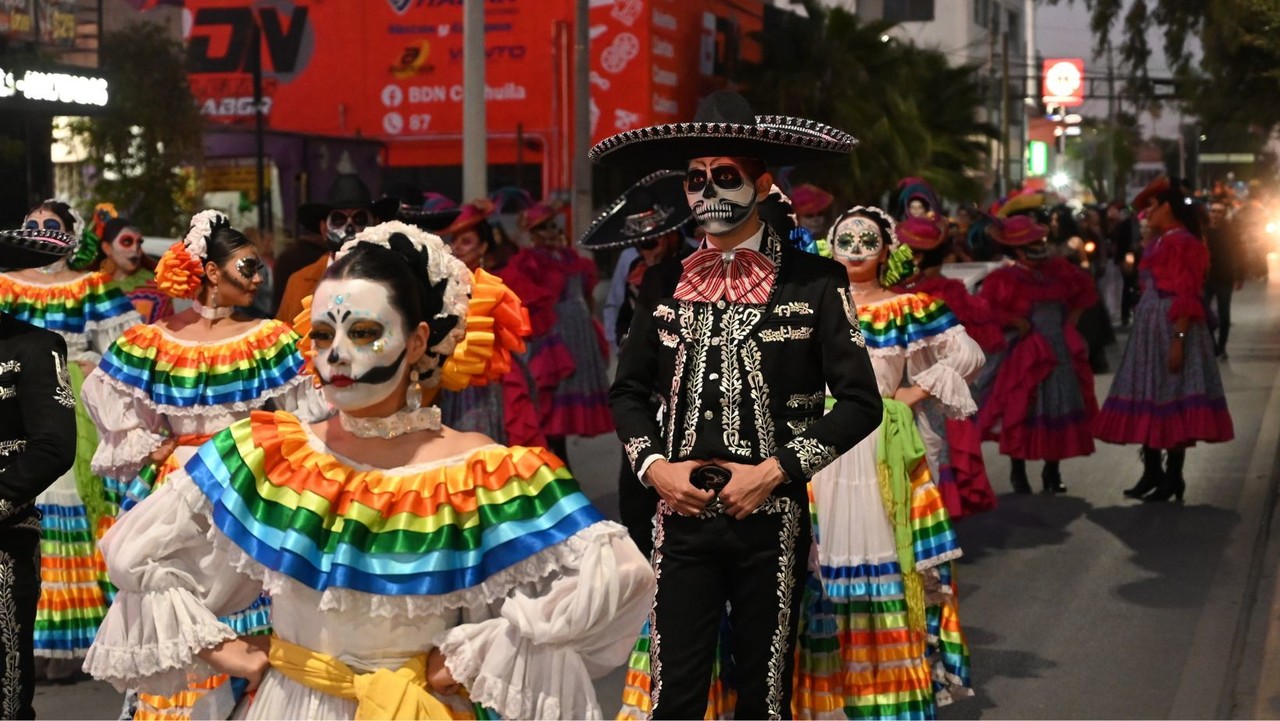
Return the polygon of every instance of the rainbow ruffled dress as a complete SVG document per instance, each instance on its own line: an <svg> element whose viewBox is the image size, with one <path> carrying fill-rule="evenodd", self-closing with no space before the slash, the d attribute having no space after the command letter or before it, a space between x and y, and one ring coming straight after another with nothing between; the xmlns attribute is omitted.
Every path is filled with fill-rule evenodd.
<svg viewBox="0 0 1280 721"><path fill-rule="evenodd" d="M98 439L80 396L85 376L80 364L93 364L120 332L141 320L131 304L106 273L88 273L70 281L46 284L0 273L0 309L28 323L57 332L68 344L68 371L77 403L77 458L72 468L37 498L36 503L42 513L41 568L41 590L34 636L36 656L70 660L84 656L106 611L109 591L96 541L100 520L111 515L101 479L90 471L90 458Z"/></svg>
<svg viewBox="0 0 1280 721"><path fill-rule="evenodd" d="M967 337L943 302L923 294L908 294L859 308L857 313L884 403L882 427L818 474L810 483L810 501L821 573L810 580L803 605L792 708L795 718L934 718L937 706L970 695L968 653L959 621L951 561L961 554L945 505L931 478L925 439L919 429L928 428L924 405L935 402L944 416L971 415L975 409L964 379L982 365L982 351ZM633 649L620 718L647 718L649 708L648 629ZM732 660L721 645L706 718L721 718L734 708ZM920 385L934 396L914 411L891 397L905 383Z"/></svg>
<svg viewBox="0 0 1280 721"><path fill-rule="evenodd" d="M313 653L339 657L356 673L399 668L437 647L467 696L431 694L456 717L495 713L507 718L592 718L600 715L591 680L622 663L653 599L653 572L620 525L602 520L557 458L539 449L488 445L430 463L383 469L354 462L331 452L320 435L289 414L259 412L215 435L171 480L122 518L102 542L112 579L121 589L84 664L89 673L122 688L135 684L178 689L210 672L196 654L236 634L216 617L268 591L273 601L273 624L277 638ZM248 710L249 718L354 718L356 701L325 693L280 672L269 668Z"/></svg>
<svg viewBox="0 0 1280 721"><path fill-rule="evenodd" d="M104 477L109 497L116 510L128 511L165 481L169 473L180 468L211 435L248 416L252 410L271 406L316 419L328 416L328 406L308 375L302 374L303 359L297 346L298 337L286 324L266 319L232 338L209 342L182 341L160 325L138 325L125 331L104 354L98 368L85 380L84 400L101 439L92 461L93 470ZM165 699L142 691L137 719L154 717L179 718L206 689L195 689L181 697ZM241 635L270 632L270 606L265 598L223 620ZM150 454L171 436L180 444L165 463L157 465L150 460Z"/></svg>
<svg viewBox="0 0 1280 721"><path fill-rule="evenodd" d="M174 314L173 300L156 286L154 272L141 268L132 274L116 281L120 288L129 298L135 309L142 317L145 323L155 323Z"/></svg>

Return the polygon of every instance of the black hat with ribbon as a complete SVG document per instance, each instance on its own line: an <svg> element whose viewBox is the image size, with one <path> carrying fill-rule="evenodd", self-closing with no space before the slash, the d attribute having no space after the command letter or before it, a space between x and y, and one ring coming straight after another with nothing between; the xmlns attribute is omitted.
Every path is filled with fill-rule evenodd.
<svg viewBox="0 0 1280 721"><path fill-rule="evenodd" d="M676 230L690 219L692 214L683 189L684 171L661 170L642 178L615 200L601 215L596 218L580 239L580 246L593 250L634 246Z"/></svg>
<svg viewBox="0 0 1280 721"><path fill-rule="evenodd" d="M588 157L600 163L644 170L687 167L688 160L700 157L741 157L758 159L768 165L791 165L832 159L850 152L858 142L852 135L820 122L785 116L755 116L746 100L736 92L724 90L713 93L703 100L692 122L669 123L626 131L605 139L590 149Z"/></svg>
<svg viewBox="0 0 1280 721"><path fill-rule="evenodd" d="M57 261L74 255L80 240L68 232L41 229L0 230L0 271L7 271L48 266Z"/></svg>
<svg viewBox="0 0 1280 721"><path fill-rule="evenodd" d="M356 173L342 173L336 177L323 201L304 203L298 208L298 221L302 227L318 232L322 221L335 209L363 209L369 212L374 218L370 225L395 219L401 206L397 198L384 198L374 201L369 189Z"/></svg>

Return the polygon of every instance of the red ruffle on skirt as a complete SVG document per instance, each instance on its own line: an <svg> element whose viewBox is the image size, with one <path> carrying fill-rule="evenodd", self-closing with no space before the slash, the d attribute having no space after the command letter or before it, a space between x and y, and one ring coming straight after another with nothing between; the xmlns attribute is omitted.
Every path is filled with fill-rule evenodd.
<svg viewBox="0 0 1280 721"><path fill-rule="evenodd" d="M991 510L997 506L997 496L993 490L986 472L981 445L981 434L974 418L946 421L946 439L950 449L950 466L941 472L950 473L952 482L938 485L950 516L955 519Z"/></svg>

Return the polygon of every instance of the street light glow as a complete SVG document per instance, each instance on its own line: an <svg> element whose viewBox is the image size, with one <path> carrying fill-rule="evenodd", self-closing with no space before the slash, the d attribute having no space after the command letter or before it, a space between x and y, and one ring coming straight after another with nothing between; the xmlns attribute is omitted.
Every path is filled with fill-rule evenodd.
<svg viewBox="0 0 1280 721"><path fill-rule="evenodd" d="M1056 187L1064 187L1069 186L1071 181L1069 176L1064 172L1058 171L1051 178L1051 183Z"/></svg>
<svg viewBox="0 0 1280 721"><path fill-rule="evenodd" d="M887 34L882 34L879 39L882 43L886 43L890 41L891 37Z"/></svg>

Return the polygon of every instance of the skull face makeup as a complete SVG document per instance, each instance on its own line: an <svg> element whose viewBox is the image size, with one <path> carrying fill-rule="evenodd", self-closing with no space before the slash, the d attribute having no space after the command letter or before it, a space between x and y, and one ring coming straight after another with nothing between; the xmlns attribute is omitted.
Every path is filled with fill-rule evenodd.
<svg viewBox="0 0 1280 721"><path fill-rule="evenodd" d="M869 218L855 215L840 221L830 232L832 251L835 258L843 262L862 262L876 257L884 246L884 243L879 226Z"/></svg>
<svg viewBox="0 0 1280 721"><path fill-rule="evenodd" d="M132 227L126 227L118 233L111 243L107 244L105 249L108 257L120 271L127 275L132 274L140 267L142 252L142 237L137 229Z"/></svg>
<svg viewBox="0 0 1280 721"><path fill-rule="evenodd" d="M333 209L325 219L326 233L326 239L331 249L335 251L369 225L371 220L368 211L361 209Z"/></svg>
<svg viewBox="0 0 1280 721"><path fill-rule="evenodd" d="M739 227L749 219L758 202L757 192L753 181L739 164L729 158L699 158L691 161L688 166L684 185L688 202L696 221L711 235L723 235Z"/></svg>
<svg viewBox="0 0 1280 721"><path fill-rule="evenodd" d="M316 350L314 362L327 398L338 409L347 412L359 411L379 403L395 393L409 371L403 315L392 304L389 290L383 285L369 280L340 278L323 281L317 289L311 311L312 330L310 336Z"/></svg>

